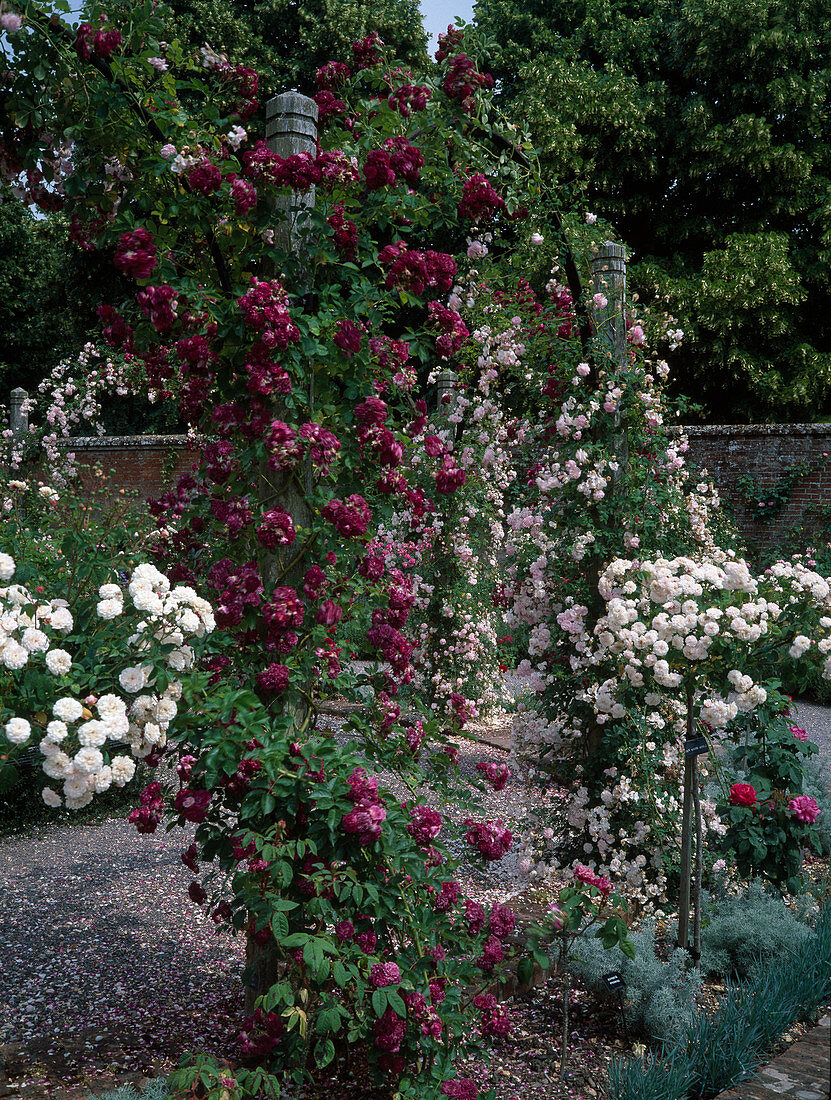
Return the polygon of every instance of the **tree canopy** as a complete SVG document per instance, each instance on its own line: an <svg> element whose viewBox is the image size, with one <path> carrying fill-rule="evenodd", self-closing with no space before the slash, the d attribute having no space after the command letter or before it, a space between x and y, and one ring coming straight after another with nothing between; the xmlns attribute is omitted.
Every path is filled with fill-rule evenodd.
<svg viewBox="0 0 831 1100"><path fill-rule="evenodd" d="M294 87L309 94L315 91L313 76L315 70L333 57L346 58L350 53L350 42L362 39L371 32L377 32L395 56L411 63L423 63L426 59L426 40L417 0L274 0L173 0L169 5L174 14L169 33L194 49L206 45L233 58L235 64L251 67L259 74L261 99Z"/></svg>
<svg viewBox="0 0 831 1100"><path fill-rule="evenodd" d="M0 203L0 372L2 389L0 403L5 403L8 390L18 385L32 390L60 356L77 349L95 320L89 289L95 276L90 265L83 263L68 243L66 221L58 215L37 219L22 203L13 200Z"/></svg>
<svg viewBox="0 0 831 1100"><path fill-rule="evenodd" d="M478 0L475 11L478 25L501 44L501 59L494 65L504 105L530 126L553 182L570 183L596 213L608 218L634 249L633 279L642 298L658 303L685 331L684 343L672 358L678 388L704 404L708 419L815 419L831 413L831 305L827 276L831 238L828 51L831 40L831 10L816 0L582 0Z"/></svg>

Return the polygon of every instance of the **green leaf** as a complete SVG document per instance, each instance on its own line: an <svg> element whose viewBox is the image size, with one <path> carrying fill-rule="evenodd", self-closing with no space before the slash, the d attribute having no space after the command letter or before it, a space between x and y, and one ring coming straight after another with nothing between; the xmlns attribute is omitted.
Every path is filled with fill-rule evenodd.
<svg viewBox="0 0 831 1100"><path fill-rule="evenodd" d="M282 942L281 946L288 948L303 946L307 944L310 938L307 933L301 933L297 932L290 935Z"/></svg>
<svg viewBox="0 0 831 1100"><path fill-rule="evenodd" d="M517 969L517 978L521 984L525 984L529 982L533 976L534 970L534 966L530 957L524 957L519 963Z"/></svg>
<svg viewBox="0 0 831 1100"><path fill-rule="evenodd" d="M387 1005L387 992L383 989L377 989L373 991L371 1001L373 1009L377 1017L381 1017L385 1012Z"/></svg>
<svg viewBox="0 0 831 1100"><path fill-rule="evenodd" d="M406 1007L404 1002L396 988L387 988L387 1000L389 1005L398 1016L402 1018L406 1018Z"/></svg>
<svg viewBox="0 0 831 1100"><path fill-rule="evenodd" d="M335 961L333 969L333 976L336 983L340 988L344 988L349 983L349 974L345 967L340 961Z"/></svg>

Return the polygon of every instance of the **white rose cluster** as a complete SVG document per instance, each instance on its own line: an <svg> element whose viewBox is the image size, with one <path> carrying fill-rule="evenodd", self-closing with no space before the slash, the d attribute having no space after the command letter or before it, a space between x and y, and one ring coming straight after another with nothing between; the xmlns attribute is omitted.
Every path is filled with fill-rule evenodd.
<svg viewBox="0 0 831 1100"><path fill-rule="evenodd" d="M92 694L82 701L66 693L52 703L40 700L38 710L51 710L51 718L42 726L42 715L25 717L13 714L2 722L6 740L13 745L26 744L37 732L45 775L62 784L61 793L50 787L43 788L43 799L51 807L81 808L113 785L123 787L135 775L136 761L165 746L169 728L177 714L183 684L174 676L161 691L155 691L154 658L161 644L174 647L163 657L169 671L175 674L193 666L194 654L189 642L214 631L215 621L211 605L186 586L171 587L169 579L151 564L137 565L127 586L127 597L120 584L104 584L98 589L97 618L106 622L121 620L134 632L123 642L125 663L100 695ZM24 587L14 585L0 589L0 665L11 671L20 671L42 656L49 672L58 677L69 672L73 661L68 651L52 646L52 633L66 634L73 629L73 618L64 601L56 600L38 606ZM16 567L10 556L0 553L0 576L10 581ZM111 747L118 744L129 748L130 755L115 755ZM127 695L126 699L111 688L118 688Z"/></svg>
<svg viewBox="0 0 831 1100"><path fill-rule="evenodd" d="M53 720L48 723L39 747L43 758L43 770L48 777L62 783L63 797L50 787L44 788L43 797L48 806L56 808L64 804L71 809L79 809L89 804L95 794L101 794L113 786L124 786L135 774L135 760L123 755L113 756L107 762L103 752L108 742L120 743L126 739L129 726L126 703L114 694L105 694L90 706L70 696L65 696L57 700L52 707Z"/></svg>
<svg viewBox="0 0 831 1100"><path fill-rule="evenodd" d="M71 670L72 658L68 651L54 645L56 635L66 635L73 629L73 617L62 600L43 601L22 585L14 584L0 588L0 667L15 672L30 666L45 667L50 674L57 677L65 675ZM8 554L0 553L0 580L12 580L16 567L13 558Z"/></svg>

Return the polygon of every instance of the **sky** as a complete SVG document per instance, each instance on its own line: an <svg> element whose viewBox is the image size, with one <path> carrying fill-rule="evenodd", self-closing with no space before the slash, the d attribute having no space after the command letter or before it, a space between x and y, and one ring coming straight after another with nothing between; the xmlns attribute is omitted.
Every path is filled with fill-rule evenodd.
<svg viewBox="0 0 831 1100"><path fill-rule="evenodd" d="M472 21L473 0L420 0L420 4L425 28L430 38L431 53L435 46L438 33L444 33L449 24L460 18L467 22Z"/></svg>

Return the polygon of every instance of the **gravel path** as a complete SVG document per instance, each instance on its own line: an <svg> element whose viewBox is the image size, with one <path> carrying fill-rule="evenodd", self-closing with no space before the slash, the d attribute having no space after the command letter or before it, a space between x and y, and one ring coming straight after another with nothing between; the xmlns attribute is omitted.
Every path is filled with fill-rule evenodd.
<svg viewBox="0 0 831 1100"><path fill-rule="evenodd" d="M831 707L817 705L799 701L795 703L797 721L807 732L810 740L817 744L821 757L827 765L831 765Z"/></svg>
<svg viewBox="0 0 831 1100"><path fill-rule="evenodd" d="M137 1070L174 1061L184 1049L215 1049L222 1043L242 1005L238 976L244 945L222 936L185 897L190 876L180 861L183 832L140 837L126 820L109 820L100 825L42 829L33 836L7 839L0 846L0 1040L4 1043L51 1039L42 1055L61 1055L67 1079L112 1068ZM78 1049L60 1053L68 1037L85 1036Z"/></svg>

